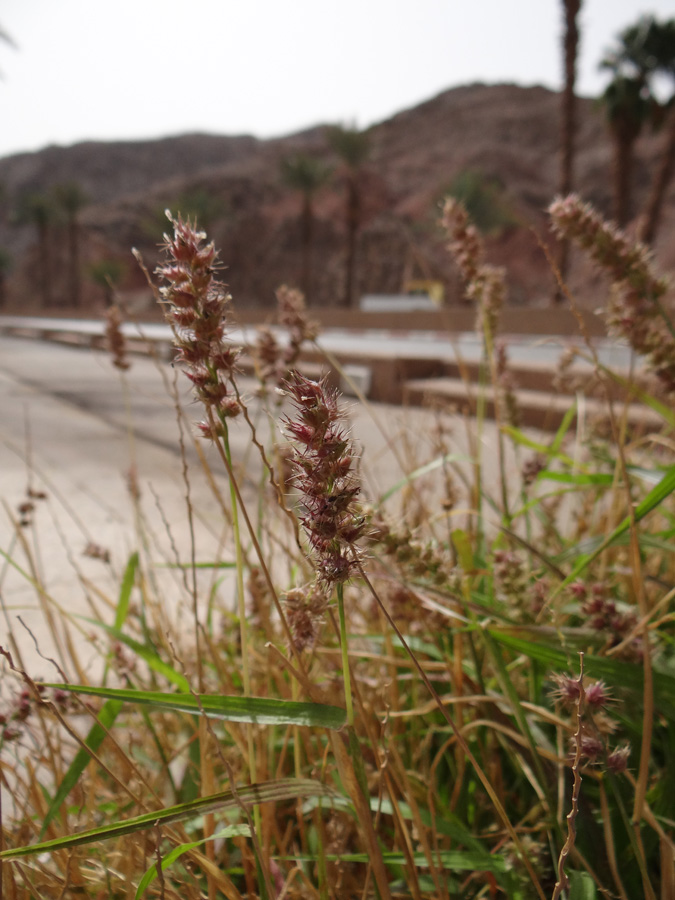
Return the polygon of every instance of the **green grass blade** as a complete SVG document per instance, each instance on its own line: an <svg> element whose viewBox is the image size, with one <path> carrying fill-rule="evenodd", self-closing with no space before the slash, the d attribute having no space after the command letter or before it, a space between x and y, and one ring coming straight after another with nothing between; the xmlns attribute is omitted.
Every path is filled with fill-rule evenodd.
<svg viewBox="0 0 675 900"><path fill-rule="evenodd" d="M635 383L619 375L609 368L598 362L597 367L618 384L625 388L630 395L632 395L631 399L637 399L644 404L648 406L664 419L671 427L675 427L675 415L672 410L649 393L641 388Z"/></svg>
<svg viewBox="0 0 675 900"><path fill-rule="evenodd" d="M655 509L675 490L675 465L668 469L663 477L635 508L634 513L635 522L638 522ZM601 544L590 554L581 557L565 580L560 584L555 593L557 593L573 581L606 549L610 546L621 536L628 531L631 525L631 517L627 516Z"/></svg>
<svg viewBox="0 0 675 900"><path fill-rule="evenodd" d="M0 853L0 859L16 859L39 853L55 851L118 837L160 825L165 825L224 809L239 809L243 803L246 807L269 802L280 802L301 797L318 796L331 797L335 795L334 789L320 782L308 779L280 779L238 788L236 792L224 791L190 802L150 812L124 821L28 846L9 849Z"/></svg>
<svg viewBox="0 0 675 900"><path fill-rule="evenodd" d="M117 630L121 629L126 619L129 607L131 594L139 562L139 556L138 552L134 552L129 558L121 584L114 625Z"/></svg>
<svg viewBox="0 0 675 900"><path fill-rule="evenodd" d="M177 563L176 562L166 563L159 563L155 565L156 568L177 569L236 569L236 562L218 561L213 562Z"/></svg>
<svg viewBox="0 0 675 900"><path fill-rule="evenodd" d="M551 628L539 628L527 629L520 627L517 633L530 635L529 640L515 633L496 629L488 629L488 633L498 642L516 652L543 663L553 670L568 670L577 664L571 659L577 648L570 642L569 651L560 650L560 636L558 630ZM584 669L590 677L602 679L609 685L613 685L633 691L637 697L642 697L644 674L642 666L613 658L586 653L584 657ZM656 706L664 716L675 721L675 673L654 667L653 671L654 697ZM579 640L579 649L585 649L588 645L588 640Z"/></svg>
<svg viewBox="0 0 675 900"><path fill-rule="evenodd" d="M566 549L552 558L552 562L557 565L571 559L576 559L580 555L593 553L604 541L601 535L586 539ZM668 553L675 553L675 545L671 542L664 540L653 534L644 533L638 536L639 546L643 549L650 549L661 550ZM617 546L627 545L631 537L625 533L615 539L612 545Z"/></svg>
<svg viewBox="0 0 675 900"><path fill-rule="evenodd" d="M566 412L553 440L550 450L551 454L558 456L565 437L572 424L577 413L577 398Z"/></svg>
<svg viewBox="0 0 675 900"><path fill-rule="evenodd" d="M64 777L51 803L43 821L39 837L42 838L51 822L69 793L76 785L81 775L93 756L84 748L80 748ZM92 753L96 753L101 745L108 731L112 726L122 707L122 703L116 700L108 700L101 709L97 721L90 730L84 742L86 746ZM65 685L53 685L53 687L62 689L68 687Z"/></svg>
<svg viewBox="0 0 675 900"><path fill-rule="evenodd" d="M438 457L408 474L397 482L380 497L380 503L383 503L396 493L406 486L411 484L419 478L441 467L443 464L451 462L471 462L471 458L466 455L452 452Z"/></svg>
<svg viewBox="0 0 675 900"><path fill-rule="evenodd" d="M557 481L556 482L581 486L589 485L593 486L610 485L614 483L614 476L608 473L578 473L560 472L548 470L543 470L537 474L537 480Z"/></svg>
<svg viewBox="0 0 675 900"><path fill-rule="evenodd" d="M160 658L153 649L128 636L117 628L89 618L81 617L90 623L102 628L112 637L132 650L139 658L143 659L154 672L164 677L182 692L187 694L190 690L190 685L188 679Z"/></svg>
<svg viewBox="0 0 675 900"><path fill-rule="evenodd" d="M451 837L455 841L481 854L488 854L483 845L462 822L460 818L447 810L443 812L443 818L437 815L432 817L430 811L424 808L419 808L419 817L423 824L429 828L433 827L436 833ZM369 803L372 813L395 816L394 806L389 798L371 797ZM334 799L331 804L332 808L349 809L355 814L352 803L347 796ZM403 801L398 801L398 810L405 820L415 821L410 805ZM310 798L303 805L303 813L308 813L320 806L321 800Z"/></svg>
<svg viewBox="0 0 675 900"><path fill-rule="evenodd" d="M506 863L503 856L467 851L440 850L433 853L434 864L447 870L491 872L497 874L506 873ZM370 857L365 853L327 854L325 859L331 861L354 863L368 863ZM386 851L381 854L386 865L404 866L407 861L406 855L400 851ZM424 868L429 867L429 860L425 853L413 853L412 856L415 867ZM315 857L307 853L287 858L292 861L302 861L315 862Z"/></svg>
<svg viewBox="0 0 675 900"><path fill-rule="evenodd" d="M569 900L596 900L597 896L597 892L595 883L590 875L586 872L574 871L570 873L570 883Z"/></svg>
<svg viewBox="0 0 675 900"><path fill-rule="evenodd" d="M128 689L101 688L81 685L49 685L74 692L113 699L121 702L145 704L195 715L202 713L211 718L264 725L290 725L313 726L339 730L345 723L346 715L342 708L323 704L253 697L210 695L178 694Z"/></svg>
<svg viewBox="0 0 675 900"><path fill-rule="evenodd" d="M474 572L476 568L471 540L465 531L461 529L454 529L451 534L451 538L453 546L456 552L458 561L462 569L466 574L470 574Z"/></svg>
<svg viewBox="0 0 675 900"><path fill-rule="evenodd" d="M161 859L161 867L162 873L185 853L211 840L224 839L240 836L250 837L250 826L243 824L227 826L206 838L197 841L179 844ZM157 867L154 863L145 873L139 883L135 896L135 900L140 900L147 889L157 877Z"/></svg>
<svg viewBox="0 0 675 900"><path fill-rule="evenodd" d="M546 457L559 459L567 465L574 466L575 464L574 460L565 454L553 449L547 445L536 441L526 435L519 429L509 425L502 425L502 431L515 443L526 447Z"/></svg>

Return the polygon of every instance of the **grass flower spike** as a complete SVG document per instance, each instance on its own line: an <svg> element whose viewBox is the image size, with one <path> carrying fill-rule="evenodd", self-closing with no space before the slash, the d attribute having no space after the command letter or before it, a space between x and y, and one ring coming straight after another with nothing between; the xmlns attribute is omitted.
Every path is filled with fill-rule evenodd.
<svg viewBox="0 0 675 900"><path fill-rule="evenodd" d="M106 312L106 319L105 334L107 346L112 356L112 362L115 367L121 370L126 370L130 368L130 364L127 358L127 350L126 341L122 329L122 315L118 305L113 305Z"/></svg>
<svg viewBox="0 0 675 900"><path fill-rule="evenodd" d="M206 243L206 235L187 221L174 219L166 212L173 226L173 236L165 235L165 251L169 258L165 264L157 268L156 273L169 283L159 290L165 305L165 317L174 329L174 341L179 349L178 360L186 365L186 375L193 383L196 396L212 411L216 426L216 434L210 417L198 426L206 438L218 437L226 419L236 416L240 411L239 402L229 391L228 382L234 372L238 350L223 343L227 325L227 309L231 299L223 283L216 279L217 254L213 243Z"/></svg>
<svg viewBox="0 0 675 900"><path fill-rule="evenodd" d="M607 272L613 283L613 290L608 307L608 323L612 332L628 341L635 351L644 356L663 389L671 396L675 391L675 332L661 302L668 289L668 282L654 273L650 251L643 244L632 242L624 233L605 221L590 205L583 203L575 194L564 198L557 198L549 208L553 230L559 238L573 240L592 257L595 263Z"/></svg>
<svg viewBox="0 0 675 900"><path fill-rule="evenodd" d="M301 519L315 558L319 580L327 586L344 583L353 573L357 558L355 543L362 534L365 524L364 518L355 508L355 500L360 491L353 469L354 456L349 438L342 426L336 393L328 389L324 380L317 382L310 380L294 370L285 384L296 408L297 417L286 420L286 432L297 444L292 460L296 483L301 493L305 512Z"/></svg>

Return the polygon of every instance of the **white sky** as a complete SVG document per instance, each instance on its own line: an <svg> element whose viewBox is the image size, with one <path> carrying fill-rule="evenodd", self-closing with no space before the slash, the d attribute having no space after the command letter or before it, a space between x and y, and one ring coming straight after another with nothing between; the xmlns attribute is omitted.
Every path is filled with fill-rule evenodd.
<svg viewBox="0 0 675 900"><path fill-rule="evenodd" d="M89 139L127 139L164 136L194 131L227 134L251 133L263 137L288 133L322 122L348 122L363 127L429 98L446 88L477 81L541 84L558 90L562 82L562 0L128 0L1 0L0 27L11 35L19 49L0 43L0 155ZM578 79L579 93L596 96L608 78L597 70L598 61L620 30L646 11L662 19L675 16L675 0L582 0L582 40Z"/></svg>

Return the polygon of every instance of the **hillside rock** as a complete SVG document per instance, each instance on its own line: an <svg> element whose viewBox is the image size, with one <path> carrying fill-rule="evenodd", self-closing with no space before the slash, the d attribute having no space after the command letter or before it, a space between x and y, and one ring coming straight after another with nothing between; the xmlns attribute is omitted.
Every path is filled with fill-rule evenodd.
<svg viewBox="0 0 675 900"><path fill-rule="evenodd" d="M324 127L283 138L262 140L247 136L188 135L154 141L87 143L16 155L0 160L0 184L4 185L5 215L0 222L0 241L15 257L9 285L7 308L39 308L34 277L42 262L34 228L12 224L12 211L26 192L46 193L59 184L78 183L90 200L79 216L82 248L80 267L85 275L91 263L106 258L124 263L123 288L142 295L144 280L129 252L133 245L141 250L150 268L155 265L165 223L163 209L198 208L227 268L226 277L239 304L269 306L280 282L298 283L301 265L300 198L281 183L280 168L283 158L298 152L314 153L335 166L334 179L316 195L311 303L318 307L340 303L344 276L344 177L329 148ZM371 128L371 156L359 177L363 203L357 255L357 294L399 292L411 278L443 281L448 302L461 302L461 286L437 224L439 202L457 176L471 172L500 187L509 220L487 238L490 261L507 268L511 303L548 304L555 285L540 241L550 242L544 210L556 193L559 138L559 95L544 88L476 84L452 89ZM580 99L576 190L607 215L610 209L611 145L602 113L592 100ZM51 232L50 267L58 303L68 308L66 226L56 224ZM640 142L635 179L636 210L644 201L661 143L657 134ZM657 252L665 266L675 263L670 235L675 214L675 198L670 194ZM589 268L576 260L570 279L573 287L593 303ZM83 296L87 305L100 303L100 290L89 282Z"/></svg>

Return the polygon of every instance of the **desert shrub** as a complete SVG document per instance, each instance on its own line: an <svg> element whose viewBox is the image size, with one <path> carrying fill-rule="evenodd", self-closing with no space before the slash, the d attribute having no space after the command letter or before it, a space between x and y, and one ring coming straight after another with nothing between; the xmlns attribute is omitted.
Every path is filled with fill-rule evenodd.
<svg viewBox="0 0 675 900"><path fill-rule="evenodd" d="M504 186L499 178L475 169L466 169L459 172L441 193L441 197L449 196L462 203L472 221L481 233L487 236L497 235L505 229L518 223Z"/></svg>

